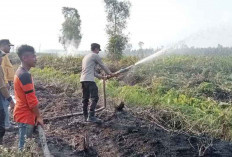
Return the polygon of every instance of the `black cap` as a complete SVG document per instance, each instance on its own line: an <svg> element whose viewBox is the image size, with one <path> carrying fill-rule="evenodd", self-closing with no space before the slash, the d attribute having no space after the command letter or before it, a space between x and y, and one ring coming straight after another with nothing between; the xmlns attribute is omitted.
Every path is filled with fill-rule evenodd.
<svg viewBox="0 0 232 157"><path fill-rule="evenodd" d="M96 48L98 48L100 52L101 50L100 45L97 43L92 43L91 46L91 51L92 51Z"/></svg>
<svg viewBox="0 0 232 157"><path fill-rule="evenodd" d="M3 39L1 40L0 41L0 45L5 45L14 46L13 43L12 45L8 39Z"/></svg>

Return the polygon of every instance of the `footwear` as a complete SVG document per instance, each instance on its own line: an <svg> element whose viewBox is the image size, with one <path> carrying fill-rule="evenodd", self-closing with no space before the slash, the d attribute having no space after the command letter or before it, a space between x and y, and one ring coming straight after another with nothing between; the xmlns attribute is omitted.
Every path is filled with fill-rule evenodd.
<svg viewBox="0 0 232 157"><path fill-rule="evenodd" d="M83 111L84 119L85 123L87 121L88 117L88 111Z"/></svg>
<svg viewBox="0 0 232 157"><path fill-rule="evenodd" d="M88 117L87 122L98 123L102 123L102 120L94 116L95 117Z"/></svg>
<svg viewBox="0 0 232 157"><path fill-rule="evenodd" d="M84 122L87 122L88 118L88 116L84 116Z"/></svg>
<svg viewBox="0 0 232 157"><path fill-rule="evenodd" d="M83 109L84 121L86 122L88 118L88 104L83 104Z"/></svg>
<svg viewBox="0 0 232 157"><path fill-rule="evenodd" d="M95 111L90 111L90 113L88 117L87 122L98 123L102 123L102 120L96 117L95 116Z"/></svg>

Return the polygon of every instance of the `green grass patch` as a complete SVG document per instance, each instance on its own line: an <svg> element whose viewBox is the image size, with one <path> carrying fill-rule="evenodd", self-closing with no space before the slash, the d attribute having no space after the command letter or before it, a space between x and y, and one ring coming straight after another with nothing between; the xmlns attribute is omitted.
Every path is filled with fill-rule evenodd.
<svg viewBox="0 0 232 157"><path fill-rule="evenodd" d="M171 56L169 57L161 58L147 64L142 65L133 69L131 73L125 78L129 84L115 79L107 81L106 87L107 95L112 98L116 98L124 101L127 105L146 106L152 106L157 110L157 114L155 116L165 126L171 129L181 130L198 134L207 134L212 136L229 140L232 138L232 109L231 105L232 75L232 57L210 56ZM36 80L40 80L46 83L51 83L59 85L66 85L75 89L76 90L80 90L81 86L79 82L80 74L72 74L63 72L64 69L58 70L52 66L54 68L46 68L42 69L36 68L31 70ZM100 88L102 81L96 81ZM131 80L135 85L129 85Z"/></svg>

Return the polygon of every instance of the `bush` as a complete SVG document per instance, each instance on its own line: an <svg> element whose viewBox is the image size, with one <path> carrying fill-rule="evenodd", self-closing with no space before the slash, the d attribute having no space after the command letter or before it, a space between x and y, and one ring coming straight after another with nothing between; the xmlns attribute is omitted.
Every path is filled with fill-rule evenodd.
<svg viewBox="0 0 232 157"><path fill-rule="evenodd" d="M120 99L129 105L146 106L152 106L159 111L156 118L162 121L163 125L172 129L183 130L197 134L206 133L212 136L227 139L232 139L232 111L231 105L219 105L225 101L229 104L231 103L231 93L232 85L230 76L232 72L232 57L210 56L181 56L177 55L158 59L152 62L135 67L128 75L125 79L128 82L133 81L134 77L140 78L140 82L132 82L137 85L131 86L123 82L115 79L107 81L106 90L109 97ZM79 79L80 75L75 74L71 75L62 72L62 69L59 71L53 68L44 68L43 70L39 69L33 69L33 73L37 79L44 79L45 83L52 82L59 84L67 84L76 89L80 88ZM128 57L121 61L115 67L136 62L133 58ZM96 81L100 86L101 82ZM126 60L133 60L130 62Z"/></svg>

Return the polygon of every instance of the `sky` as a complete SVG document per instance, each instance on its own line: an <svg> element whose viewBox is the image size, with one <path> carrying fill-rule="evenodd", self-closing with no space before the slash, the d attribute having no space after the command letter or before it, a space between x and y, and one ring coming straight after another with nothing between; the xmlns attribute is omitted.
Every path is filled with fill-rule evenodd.
<svg viewBox="0 0 232 157"><path fill-rule="evenodd" d="M202 47L215 46L219 44L226 46L232 46L232 1L228 0L130 0L132 5L131 10L131 15L128 21L128 26L125 32L129 35L130 41L134 49L138 48L138 41L144 42L144 48L153 48L170 45L183 41L190 46ZM101 43L103 50L106 46L108 37L105 32L105 28L107 23L105 9L103 0L6 0L2 0L0 7L0 20L1 18L0 35L0 39L8 38L16 47L22 44L28 44L34 46L37 51L51 49L63 49L62 45L57 41L60 34L61 25L64 20L62 13L62 7L73 7L78 10L82 22L81 27L81 32L83 36L78 51L89 50L92 42Z"/></svg>

